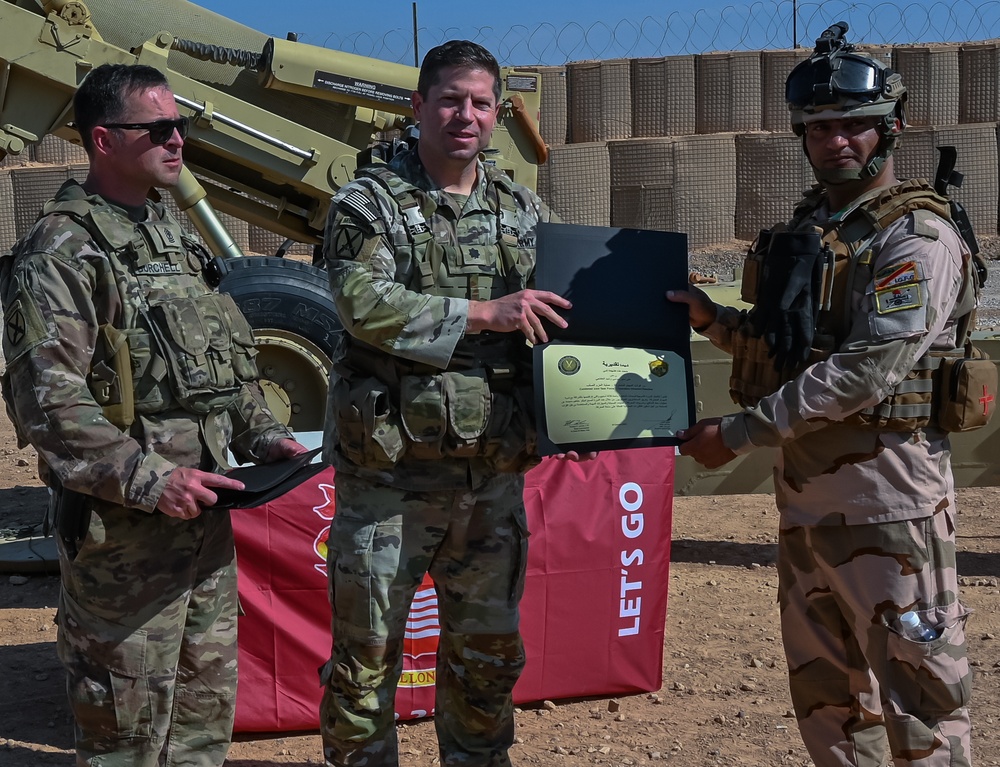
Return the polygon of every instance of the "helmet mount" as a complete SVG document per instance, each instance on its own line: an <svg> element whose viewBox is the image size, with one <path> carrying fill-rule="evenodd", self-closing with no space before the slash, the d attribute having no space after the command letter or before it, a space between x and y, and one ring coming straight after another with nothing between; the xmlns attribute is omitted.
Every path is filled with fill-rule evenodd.
<svg viewBox="0 0 1000 767"><path fill-rule="evenodd" d="M793 132L803 137L804 148L806 124L822 120L862 117L879 117L878 126L880 141L873 155L862 168L826 170L813 167L818 180L823 183L839 184L868 179L877 175L898 143L900 135L906 124L905 113L906 89L899 74L872 56L856 50L846 39L848 24L842 21L829 26L817 39L813 54L794 68L786 80L786 100L790 111Z"/></svg>

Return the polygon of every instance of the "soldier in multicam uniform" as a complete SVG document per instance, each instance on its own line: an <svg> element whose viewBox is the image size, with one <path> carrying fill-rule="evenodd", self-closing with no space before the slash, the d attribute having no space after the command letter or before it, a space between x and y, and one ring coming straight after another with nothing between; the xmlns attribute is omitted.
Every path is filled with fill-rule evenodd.
<svg viewBox="0 0 1000 767"><path fill-rule="evenodd" d="M670 299L688 303L692 327L735 356L731 389L743 412L701 421L684 432L680 452L713 469L761 445L782 448L774 476L779 511L779 601L791 696L802 736L816 767L885 765L887 745L896 765L971 765L968 704L971 680L965 633L967 612L959 600L956 570L955 499L948 436L933 407L937 402L935 367L964 353L979 290L970 251L952 220L949 204L922 181L898 181L891 154L905 126L905 89L898 74L844 42L846 23L832 26L817 42L816 52L792 71L785 86L795 128L820 184L797 209L790 224L763 233L748 257L743 293L757 305L749 313L716 305L698 289L667 293ZM898 616L913 609L939 637L923 644L903 637Z"/></svg>
<svg viewBox="0 0 1000 767"><path fill-rule="evenodd" d="M553 307L569 308L569 302L555 294L529 289L535 266L535 224L549 219L549 211L535 195L480 159L498 117L500 88L498 64L488 51L468 41L452 41L427 52L412 101L421 132L416 147L400 153L386 166L369 166L335 196L325 238L325 256L339 317L346 330L334 367L324 445L325 457L337 468L336 511L329 537L330 593L334 615L332 660L322 668L321 724L327 765L398 765L393 703L401 671L404 628L411 600L427 571L437 584L441 625L435 718L442 765L509 766L507 751L515 736L511 692L525 661L519 630L518 604L524 584L528 533L523 502L523 472L535 462L530 416L530 373L525 363L526 341L547 341L542 319L566 327Z"/></svg>
<svg viewBox="0 0 1000 767"><path fill-rule="evenodd" d="M146 66L106 65L93 70L74 96L75 120L91 162L86 181L65 183L28 233L0 262L0 282L4 311L5 399L21 440L38 450L41 478L55 491L62 586L57 617L59 655L67 671L67 689L76 725L76 764L97 767L218 766L224 763L231 739L236 693L236 568L229 513L201 512L216 501L215 488L243 489L242 483L217 474L228 445L240 459L264 463L305 451L268 412L256 379L252 332L231 299L212 289L207 255L160 205L146 200L151 188L175 185L182 167L181 148L188 128L160 71Z"/></svg>

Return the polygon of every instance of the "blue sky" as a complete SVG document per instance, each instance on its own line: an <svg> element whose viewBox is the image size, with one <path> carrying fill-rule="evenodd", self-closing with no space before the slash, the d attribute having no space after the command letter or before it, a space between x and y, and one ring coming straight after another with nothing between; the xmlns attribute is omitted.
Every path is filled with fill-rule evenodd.
<svg viewBox="0 0 1000 767"><path fill-rule="evenodd" d="M463 36L487 45L504 64L559 64L579 59L670 55L718 50L792 47L792 0L760 0L750 3L703 0L697 4L643 0L509 0L499 3L421 1L417 5L420 54L442 40ZM267 34L283 38L288 31L297 32L302 42L413 64L413 3L409 0L385 0L343 3L336 0L305 0L277 3L272 0L198 0L197 4ZM986 39L1000 34L1000 0L860 0L797 0L797 36L800 46L811 48L814 39L832 22L846 19L852 28L851 39L872 43L954 42Z"/></svg>

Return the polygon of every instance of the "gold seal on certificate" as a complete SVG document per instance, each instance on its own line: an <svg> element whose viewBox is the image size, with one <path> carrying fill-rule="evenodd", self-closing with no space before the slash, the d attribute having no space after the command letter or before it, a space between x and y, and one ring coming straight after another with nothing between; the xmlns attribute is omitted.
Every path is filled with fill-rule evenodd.
<svg viewBox="0 0 1000 767"><path fill-rule="evenodd" d="M685 362L679 355L671 351L582 345L550 344L541 349L542 377L545 393L544 404L548 438L557 445L664 437L674 437L677 430L687 425L689 404Z"/></svg>

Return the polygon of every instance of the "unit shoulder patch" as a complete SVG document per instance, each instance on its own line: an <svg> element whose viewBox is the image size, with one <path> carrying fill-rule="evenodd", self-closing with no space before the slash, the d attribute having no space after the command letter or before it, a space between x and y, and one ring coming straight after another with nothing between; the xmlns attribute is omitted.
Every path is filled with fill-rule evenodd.
<svg viewBox="0 0 1000 767"><path fill-rule="evenodd" d="M876 307L878 314L886 314L899 311L915 309L924 306L923 294L920 283L915 282L891 287L875 291Z"/></svg>
<svg viewBox="0 0 1000 767"><path fill-rule="evenodd" d="M3 320L3 334L2 343L4 357L9 365L23 355L43 342L56 336L36 306L28 300L24 300L22 295L18 295L5 309Z"/></svg>
<svg viewBox="0 0 1000 767"><path fill-rule="evenodd" d="M334 247L334 251L339 258L352 260L357 259L362 252L365 240L365 234L360 229L342 222L336 230Z"/></svg>

